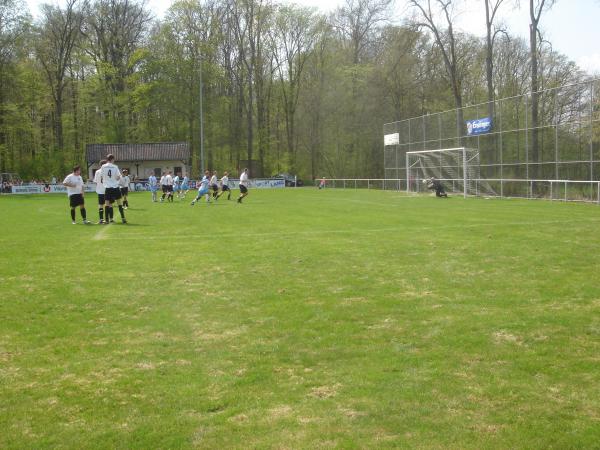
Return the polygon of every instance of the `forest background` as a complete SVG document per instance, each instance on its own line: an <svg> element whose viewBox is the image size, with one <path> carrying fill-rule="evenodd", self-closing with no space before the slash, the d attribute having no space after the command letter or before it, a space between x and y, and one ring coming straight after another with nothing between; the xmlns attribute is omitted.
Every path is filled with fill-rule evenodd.
<svg viewBox="0 0 600 450"><path fill-rule="evenodd" d="M389 20L395 15L393 0L348 0L328 15L313 8L267 0L176 0L161 19L155 18L145 4L136 0L67 0L63 6L45 4L35 21L20 0L0 0L0 172L16 172L23 178L49 179L51 175L65 174L73 164L85 164L85 144L187 141L191 144L193 176L200 170L200 139L202 126L206 169L234 170L247 161L254 177L289 172L307 180L320 177L381 178L383 173L383 123L584 81L590 77L566 56L555 51L540 29L544 14L555 2L548 0L526 0L530 21L529 39L521 39L522 30L513 32L496 19L501 9L514 7L515 0L412 0L400 25ZM485 37L457 31L455 18L474 1L485 1Z"/></svg>

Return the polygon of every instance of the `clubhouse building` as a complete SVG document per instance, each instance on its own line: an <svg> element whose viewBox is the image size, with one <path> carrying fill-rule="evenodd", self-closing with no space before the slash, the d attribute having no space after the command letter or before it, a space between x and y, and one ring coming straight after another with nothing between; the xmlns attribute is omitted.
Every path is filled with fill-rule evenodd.
<svg viewBox="0 0 600 450"><path fill-rule="evenodd" d="M189 144L185 142L168 142L162 143L120 144L86 144L87 175L91 180L95 172L100 166L98 162L109 154L115 155L115 162L121 170L127 169L132 178L146 179L153 174L158 178L165 172L171 171L173 175L179 174L181 176L190 175L191 153Z"/></svg>

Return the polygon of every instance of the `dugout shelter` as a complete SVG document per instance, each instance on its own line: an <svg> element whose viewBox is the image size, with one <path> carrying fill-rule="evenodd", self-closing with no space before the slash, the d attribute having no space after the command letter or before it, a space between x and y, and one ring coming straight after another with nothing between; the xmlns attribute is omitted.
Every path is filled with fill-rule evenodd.
<svg viewBox="0 0 600 450"><path fill-rule="evenodd" d="M191 167L191 154L190 145L185 142L164 142L160 143L121 144L86 144L86 157L88 178L92 179L95 171L99 169L99 161L109 154L113 154L120 169L127 169L130 175L142 179L146 179L153 174L158 178L166 171L171 171L174 175L189 176Z"/></svg>

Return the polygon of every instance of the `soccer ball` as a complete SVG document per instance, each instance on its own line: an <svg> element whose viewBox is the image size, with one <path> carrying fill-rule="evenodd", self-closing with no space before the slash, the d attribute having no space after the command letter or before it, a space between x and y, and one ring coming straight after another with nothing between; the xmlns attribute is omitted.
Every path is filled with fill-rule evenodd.
<svg viewBox="0 0 600 450"><path fill-rule="evenodd" d="M427 184L428 179L427 181L427 179L423 179L422 182L423 184Z"/></svg>

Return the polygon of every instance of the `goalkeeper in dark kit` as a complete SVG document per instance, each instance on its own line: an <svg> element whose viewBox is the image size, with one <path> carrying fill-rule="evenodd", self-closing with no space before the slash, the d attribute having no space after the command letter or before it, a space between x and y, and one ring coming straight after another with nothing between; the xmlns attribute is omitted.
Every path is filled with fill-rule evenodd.
<svg viewBox="0 0 600 450"><path fill-rule="evenodd" d="M427 179L422 180L424 181L422 182L426 184L428 189L433 191L434 190L437 197L443 197L447 198L448 196L446 192L445 191L444 187L440 181L433 177L431 177Z"/></svg>

